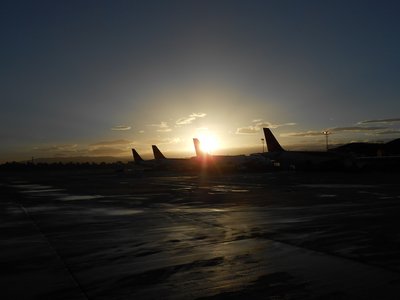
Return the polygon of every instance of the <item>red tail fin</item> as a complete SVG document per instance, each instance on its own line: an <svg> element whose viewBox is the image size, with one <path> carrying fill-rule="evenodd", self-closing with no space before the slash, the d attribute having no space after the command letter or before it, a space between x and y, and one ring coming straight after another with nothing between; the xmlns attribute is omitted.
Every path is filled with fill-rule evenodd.
<svg viewBox="0 0 400 300"><path fill-rule="evenodd" d="M205 153L201 150L200 143L200 142L197 138L193 138L193 141L195 149L196 155L197 157L201 157L204 156Z"/></svg>

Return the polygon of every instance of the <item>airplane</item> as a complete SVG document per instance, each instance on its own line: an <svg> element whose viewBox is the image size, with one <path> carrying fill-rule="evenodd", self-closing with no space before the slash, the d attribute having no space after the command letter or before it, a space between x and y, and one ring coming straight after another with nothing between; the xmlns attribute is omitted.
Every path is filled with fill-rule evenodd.
<svg viewBox="0 0 400 300"><path fill-rule="evenodd" d="M134 160L135 164L140 164L144 162L144 161L137 151L133 148L132 149L132 153Z"/></svg>
<svg viewBox="0 0 400 300"><path fill-rule="evenodd" d="M135 164L144 167L149 167L155 170L193 170L222 171L245 170L264 170L272 165L270 159L265 157L261 153L252 154L248 156L244 155L236 155L232 156L224 155L211 155L201 150L200 141L196 138L193 139L196 155L196 156L188 158L168 158L160 151L156 145L152 145L154 159L150 160L144 160L133 147L132 152Z"/></svg>
<svg viewBox="0 0 400 300"><path fill-rule="evenodd" d="M273 161L275 166L279 166L280 168L294 170L298 169L303 170L312 170L335 169L340 169L353 167L354 161L350 155L328 151L324 152L320 151L286 151L279 143L269 128L263 128L265 139L267 146L268 152L264 153L264 156L267 157Z"/></svg>
<svg viewBox="0 0 400 300"><path fill-rule="evenodd" d="M193 137L194 148L195 146L196 157L200 164L202 168L205 168L221 170L262 170L267 168L272 165L270 159L258 153L255 153L248 156L244 155L212 155L203 151L201 148L201 145L199 139Z"/></svg>
<svg viewBox="0 0 400 300"><path fill-rule="evenodd" d="M142 167L149 168L151 168L152 169L157 167L155 160L144 160L134 148L132 148L132 153L135 165Z"/></svg>
<svg viewBox="0 0 400 300"><path fill-rule="evenodd" d="M164 156L164 155L159 149L156 145L152 145L152 147L154 158L160 168L166 169L183 170L190 170L195 168L196 166L197 161L194 157L190 158L168 158Z"/></svg>
<svg viewBox="0 0 400 300"><path fill-rule="evenodd" d="M154 157L154 159L148 160L144 160L134 148L132 148L132 153L134 160L135 165L140 169L153 170L186 170L191 168L191 164L190 159L179 158L175 158L171 159L164 156L158 148L154 145L152 145Z"/></svg>
<svg viewBox="0 0 400 300"><path fill-rule="evenodd" d="M346 144L332 149L337 152L350 154L354 156L358 168L364 170L370 170L391 171L400 170L400 138L393 140L386 143L362 143L362 142Z"/></svg>

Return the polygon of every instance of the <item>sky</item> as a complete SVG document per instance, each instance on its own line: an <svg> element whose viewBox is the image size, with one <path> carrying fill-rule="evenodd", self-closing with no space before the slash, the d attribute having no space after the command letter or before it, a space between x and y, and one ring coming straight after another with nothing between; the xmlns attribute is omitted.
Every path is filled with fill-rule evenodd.
<svg viewBox="0 0 400 300"><path fill-rule="evenodd" d="M132 146L146 157L151 151L151 145L156 143L167 156L194 156L193 137L214 142L213 154L249 153L262 150L262 127L270 127L282 145L289 149L325 148L323 130L330 130L329 141L332 145L356 141L384 142L400 137L400 32L400 1L236 1L232 0L196 1L19 1L2 1L0 8L1 58L0 79L0 162L40 157L107 156L129 156Z"/></svg>

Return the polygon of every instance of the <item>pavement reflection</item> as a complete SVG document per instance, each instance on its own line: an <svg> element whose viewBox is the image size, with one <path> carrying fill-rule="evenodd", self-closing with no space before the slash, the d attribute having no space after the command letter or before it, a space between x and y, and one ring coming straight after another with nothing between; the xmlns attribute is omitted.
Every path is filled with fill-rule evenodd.
<svg viewBox="0 0 400 300"><path fill-rule="evenodd" d="M122 185L120 178L114 175L88 178L84 181L74 178L49 176L41 178L6 179L5 184L10 201L3 202L4 228L9 228L11 238L17 216L24 219L27 227L31 223L43 241L52 249L56 261L67 268L63 276L73 278L71 285L79 287L77 293L91 299L197 299L236 299L246 297L261 299L283 299L368 298L392 299L400 294L399 212L400 206L398 200L400 189L395 181L385 180L343 178L343 183L328 174L319 174L317 179L292 173L274 174L239 174L222 177L168 176L141 178L125 178ZM2 245L10 245L2 257L10 259L10 267L24 265L24 256L29 254L27 249L12 257L11 250L20 240L16 239L3 239ZM49 271L37 264L34 271L47 276ZM32 298L46 295L44 287L32 293ZM55 295L61 295L61 289L47 287ZM29 273L20 273L22 280L27 280ZM17 281L9 279L8 284L17 286Z"/></svg>

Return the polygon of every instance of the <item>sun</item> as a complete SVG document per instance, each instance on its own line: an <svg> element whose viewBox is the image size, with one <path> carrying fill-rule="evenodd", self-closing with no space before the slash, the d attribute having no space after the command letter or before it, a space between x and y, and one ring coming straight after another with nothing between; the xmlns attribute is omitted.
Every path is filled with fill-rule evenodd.
<svg viewBox="0 0 400 300"><path fill-rule="evenodd" d="M200 147L202 151L207 153L211 153L217 149L218 149L218 141L216 137L214 135L210 134L200 134L199 139L200 143Z"/></svg>

